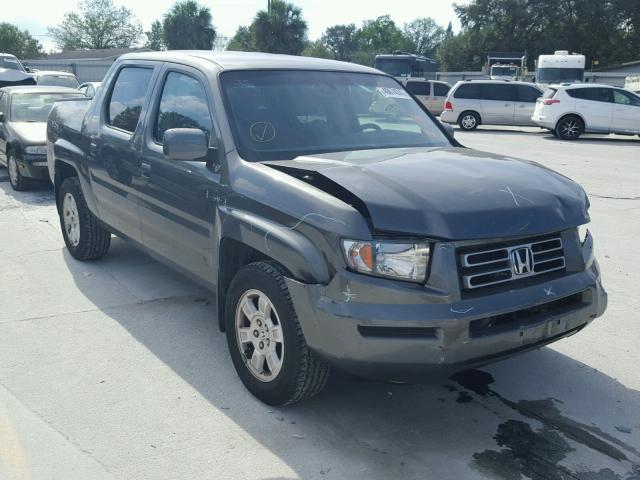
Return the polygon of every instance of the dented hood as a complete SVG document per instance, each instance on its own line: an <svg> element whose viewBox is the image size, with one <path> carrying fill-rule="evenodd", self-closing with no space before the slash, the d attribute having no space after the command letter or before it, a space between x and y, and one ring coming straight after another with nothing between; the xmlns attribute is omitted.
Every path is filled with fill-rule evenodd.
<svg viewBox="0 0 640 480"><path fill-rule="evenodd" d="M377 233L389 232L447 239L477 239L540 234L577 226L588 222L588 201L582 188L570 179L535 163L462 148L416 149L412 148L341 152L300 157L289 161L272 161L264 163L310 183L351 203L363 212ZM352 193L360 201L352 202L353 197L344 190Z"/></svg>

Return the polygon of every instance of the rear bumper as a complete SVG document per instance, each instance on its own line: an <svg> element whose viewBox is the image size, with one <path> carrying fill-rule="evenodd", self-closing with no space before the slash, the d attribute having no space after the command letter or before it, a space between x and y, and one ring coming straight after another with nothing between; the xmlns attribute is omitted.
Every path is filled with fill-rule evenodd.
<svg viewBox="0 0 640 480"><path fill-rule="evenodd" d="M451 123L453 124L457 123L458 116L459 115L454 112L449 110L443 110L440 115L440 120L447 123Z"/></svg>
<svg viewBox="0 0 640 480"><path fill-rule="evenodd" d="M606 310L607 295L601 284L598 263L594 261L587 270L555 279L551 282L451 303L444 294L440 299L422 286L401 284L356 274L347 271L339 272L329 286L307 285L288 279L288 285L308 345L337 368L354 374L372 378L407 380L430 374L447 374L496 361L552 342L577 332Z"/></svg>
<svg viewBox="0 0 640 480"><path fill-rule="evenodd" d="M534 114L531 118L531 120L534 124L547 129L551 130L555 129L556 123L556 119L543 115L534 113Z"/></svg>
<svg viewBox="0 0 640 480"><path fill-rule="evenodd" d="M47 160L47 155L23 154L21 159L17 160L18 167L20 172L23 176L37 179L44 180L49 178Z"/></svg>

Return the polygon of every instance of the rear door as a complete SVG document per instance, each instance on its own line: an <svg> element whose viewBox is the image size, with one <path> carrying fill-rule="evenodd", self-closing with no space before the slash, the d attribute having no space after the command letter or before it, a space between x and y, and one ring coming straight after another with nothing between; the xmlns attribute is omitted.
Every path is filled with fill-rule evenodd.
<svg viewBox="0 0 640 480"><path fill-rule="evenodd" d="M151 90L161 64L150 62L124 62L114 75L115 81L109 86L110 90L106 92L102 108L99 134L90 138L89 151L87 155L93 191L95 195L100 218L118 232L137 241L142 241L141 227L139 216L137 187L142 180L140 164L140 151L142 136L141 125L148 107Z"/></svg>
<svg viewBox="0 0 640 480"><path fill-rule="evenodd" d="M151 109L146 122L142 164L144 169L144 180L137 187L140 192L140 210L144 243L149 248L179 266L211 283L215 283L213 266L216 254L214 232L216 204L223 201L225 189L220 184L221 175L216 167L216 150L211 147L209 157L192 161L178 161L167 159L163 153L163 135L166 130L174 128L199 128L207 134L210 146L218 143L213 124L213 100L208 81L204 75L195 69L180 65L166 64L158 82Z"/></svg>
<svg viewBox="0 0 640 480"><path fill-rule="evenodd" d="M575 110L584 118L586 125L586 130L604 132L608 132L611 126L614 107L612 89L605 87L584 87L578 88L567 89L567 94L576 99Z"/></svg>
<svg viewBox="0 0 640 480"><path fill-rule="evenodd" d="M430 83L426 81L414 80L409 80L406 85L407 90L411 93L429 110L430 90Z"/></svg>
<svg viewBox="0 0 640 480"><path fill-rule="evenodd" d="M613 93L614 109L612 117L611 131L622 133L636 133L640 132L640 97L623 90L614 89Z"/></svg>
<svg viewBox="0 0 640 480"><path fill-rule="evenodd" d="M542 92L533 86L525 85L516 85L517 95L517 99L514 111L514 121L516 125L528 126L534 124L531 118L535 110L537 99L542 96Z"/></svg>
<svg viewBox="0 0 640 480"><path fill-rule="evenodd" d="M500 83L485 83L481 84L483 119L483 124L504 125L512 125L516 122L514 118L515 112L515 105L517 94L515 86L509 83Z"/></svg>

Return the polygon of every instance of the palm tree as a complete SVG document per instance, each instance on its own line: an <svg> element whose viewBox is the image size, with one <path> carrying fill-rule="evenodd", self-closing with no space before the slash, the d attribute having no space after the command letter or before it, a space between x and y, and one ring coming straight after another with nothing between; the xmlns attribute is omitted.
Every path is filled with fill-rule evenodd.
<svg viewBox="0 0 640 480"><path fill-rule="evenodd" d="M204 49L211 50L213 46L216 35L216 31L212 24L212 17L210 9L204 6L200 6L195 0L185 0L175 3L169 12L164 16L163 23L164 38L167 49L171 50L180 49Z"/></svg>
<svg viewBox="0 0 640 480"><path fill-rule="evenodd" d="M258 12L251 27L255 42L255 46L258 51L274 53L280 53L298 55L303 51L306 45L307 23L303 18L301 9L283 0L271 0L269 11L262 10Z"/></svg>

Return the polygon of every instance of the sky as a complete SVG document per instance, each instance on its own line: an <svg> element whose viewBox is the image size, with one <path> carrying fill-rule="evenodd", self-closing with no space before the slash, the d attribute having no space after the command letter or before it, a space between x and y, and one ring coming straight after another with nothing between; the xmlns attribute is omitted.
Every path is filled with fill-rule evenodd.
<svg viewBox="0 0 640 480"><path fill-rule="evenodd" d="M350 0L294 0L291 2L302 8L304 17L308 23L310 40L319 38L326 28L332 25L354 23L359 26L363 20L372 19L388 13L399 26L418 17L431 17L444 27L452 20L454 30L458 31L459 25L453 9L453 3L467 3L467 0ZM65 13L74 10L77 6L78 0L31 0L24 1L2 0L0 22L9 22L27 30L42 43L46 52L55 48L47 34L47 27L60 23ZM202 4L207 6L211 9L214 25L219 35L232 37L239 26L248 25L259 9L266 9L267 0L198 0ZM170 8L175 0L113 0L116 5L124 5L131 10L142 24L145 31Z"/></svg>

